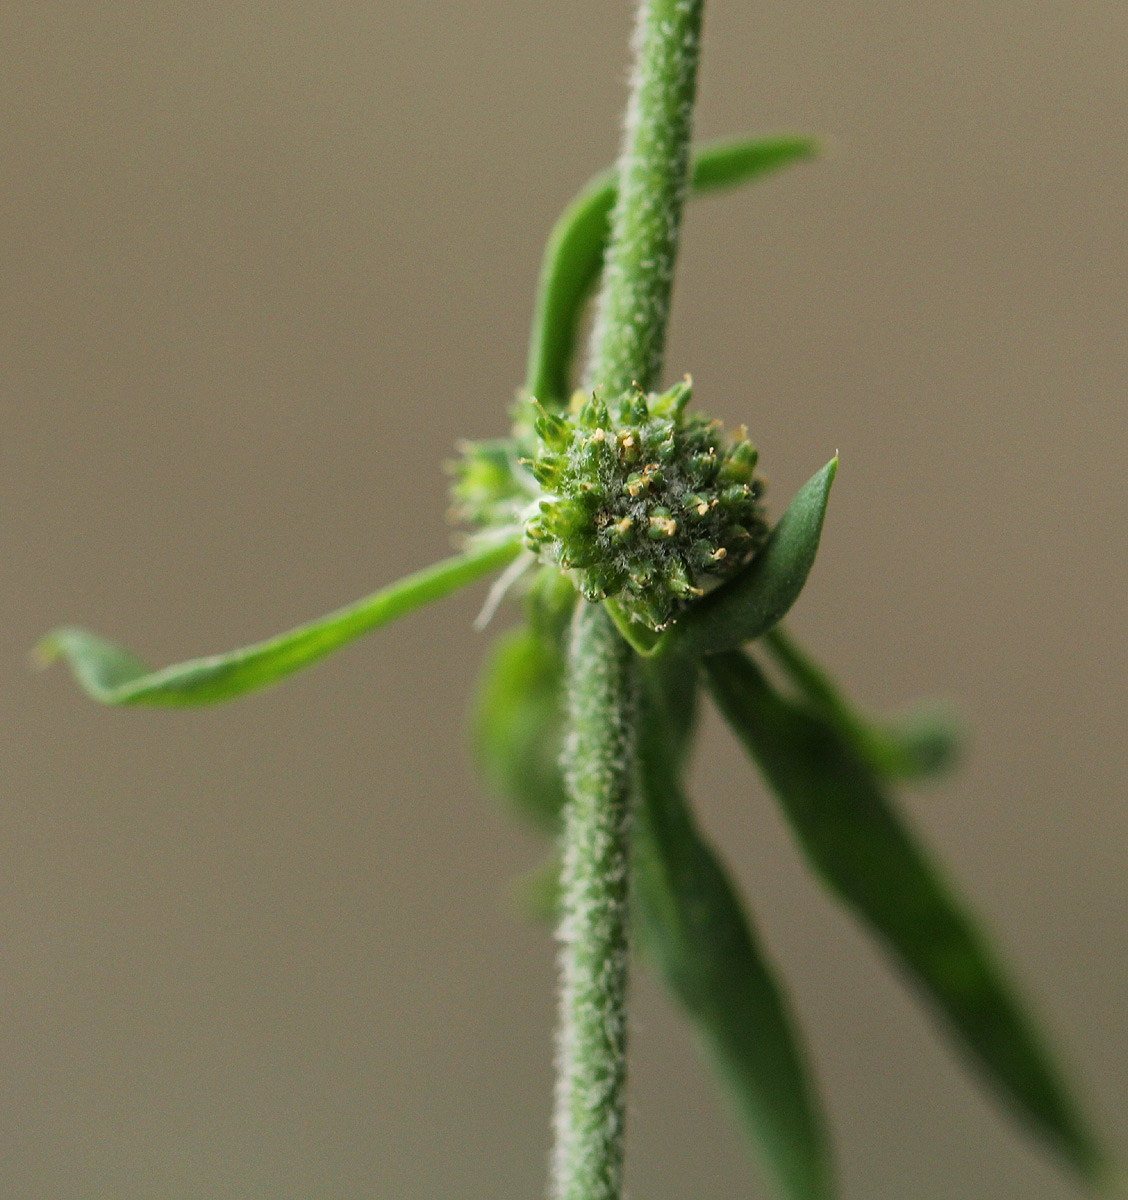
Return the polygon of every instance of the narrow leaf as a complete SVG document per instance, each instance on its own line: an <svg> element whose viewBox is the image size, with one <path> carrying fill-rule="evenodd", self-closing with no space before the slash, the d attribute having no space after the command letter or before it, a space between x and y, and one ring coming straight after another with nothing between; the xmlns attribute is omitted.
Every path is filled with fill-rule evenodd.
<svg viewBox="0 0 1128 1200"><path fill-rule="evenodd" d="M787 1200L827 1200L833 1193L828 1141L803 1053L786 1000L757 941L725 869L698 830L678 781L679 771L670 751L674 739L659 704L652 699L639 733L641 800L634 847L637 913L644 948L686 1012L733 1105L744 1131L762 1154L776 1185Z"/></svg>
<svg viewBox="0 0 1128 1200"><path fill-rule="evenodd" d="M878 775L891 780L916 780L940 774L950 769L958 758L960 735L959 726L951 710L940 704L923 704L882 722L868 718L853 708L825 671L809 658L779 624L765 636L765 645L807 702Z"/></svg>
<svg viewBox="0 0 1128 1200"><path fill-rule="evenodd" d="M268 640L227 653L198 658L152 672L130 652L93 633L74 627L62 627L47 635L36 649L36 656L44 665L60 657L66 661L78 683L89 696L102 703L171 706L199 705L225 700L268 685L326 656L352 640L427 603L443 597L514 559L520 548L517 542L494 543L477 547L408 576L348 606Z"/></svg>
<svg viewBox="0 0 1128 1200"><path fill-rule="evenodd" d="M525 390L546 405L562 403L570 393L570 376L584 306L599 277L610 226L609 217L615 201L617 181L613 170L606 170L593 177L564 211L552 230L544 253L535 302ZM693 195L747 182L793 162L814 157L818 144L808 137L777 137L724 141L705 146L695 153L690 180Z"/></svg>
<svg viewBox="0 0 1128 1200"><path fill-rule="evenodd" d="M686 610L660 638L653 652L658 655L672 650L687 656L704 656L730 650L763 635L783 618L799 596L813 564L819 544L828 500L838 461L835 457L799 490L765 544L745 569Z"/></svg>
<svg viewBox="0 0 1128 1200"><path fill-rule="evenodd" d="M1095 1140L1083 1123L1054 1066L982 937L883 793L872 773L827 720L777 695L747 655L732 652L705 660L708 681L721 711L766 776L812 866L830 890L868 925L955 1033L987 1079L1022 1118L1092 1184L1101 1177L1102 1159Z"/></svg>

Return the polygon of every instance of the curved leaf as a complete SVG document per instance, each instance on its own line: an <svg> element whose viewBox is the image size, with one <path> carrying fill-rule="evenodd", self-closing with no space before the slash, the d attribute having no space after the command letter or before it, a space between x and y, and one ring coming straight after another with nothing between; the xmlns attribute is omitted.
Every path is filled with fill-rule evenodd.
<svg viewBox="0 0 1128 1200"><path fill-rule="evenodd" d="M675 738L664 715L652 698L639 734L641 800L634 839L636 907L643 945L689 1017L747 1133L762 1154L780 1192L790 1200L827 1200L833 1193L829 1145L802 1048L786 1000L755 937L727 873L699 831L678 782L679 771L671 750Z"/></svg>
<svg viewBox="0 0 1128 1200"><path fill-rule="evenodd" d="M1015 1112L1091 1183L1102 1178L1102 1156L1025 1013L1016 1000L989 947L886 798L870 770L827 721L776 694L747 655L730 653L704 660L709 684L724 716L765 775L811 865L829 889L869 926L946 1021L984 1074Z"/></svg>
<svg viewBox="0 0 1128 1200"><path fill-rule="evenodd" d="M867 718L852 707L825 671L803 652L781 626L777 626L764 637L766 647L809 704L878 775L891 780L916 780L938 775L950 769L958 758L961 733L957 720L950 709L940 704L922 704L894 717L880 722Z"/></svg>
<svg viewBox="0 0 1128 1200"><path fill-rule="evenodd" d="M727 651L763 635L783 618L797 599L805 583L817 553L827 505L838 462L835 457L799 490L766 542L745 569L687 609L661 637L652 652L660 655L672 650L684 655L699 657Z"/></svg>
<svg viewBox="0 0 1128 1200"><path fill-rule="evenodd" d="M269 685L320 659L354 639L422 605L445 596L512 560L521 550L518 542L491 543L468 550L406 577L350 605L270 639L227 653L200 658L152 671L129 651L82 628L62 627L47 635L36 649L37 658L45 664L63 657L82 689L97 702L114 705L192 706L222 701Z"/></svg>
<svg viewBox="0 0 1128 1200"><path fill-rule="evenodd" d="M614 170L606 170L593 177L569 205L554 226L545 249L537 290L527 366L526 391L548 406L564 402L570 392L570 377L584 303L592 292L602 268L604 248L609 235L609 219L618 188ZM691 192L698 194L745 182L791 163L815 156L817 144L812 138L791 136L716 142L695 152L691 173Z"/></svg>

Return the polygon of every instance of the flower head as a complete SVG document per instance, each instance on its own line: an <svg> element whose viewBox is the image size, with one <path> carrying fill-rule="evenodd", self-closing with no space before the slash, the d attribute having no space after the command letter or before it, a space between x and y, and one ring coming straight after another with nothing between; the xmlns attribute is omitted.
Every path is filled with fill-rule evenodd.
<svg viewBox="0 0 1128 1200"><path fill-rule="evenodd" d="M743 428L730 437L720 422L687 410L692 388L688 379L662 394L635 389L606 402L597 394L576 393L567 412L548 411L533 399L519 407L513 438L508 442L465 445L454 488L456 511L478 525L522 521L526 545L544 561L565 570L588 600L614 597L628 618L659 631L678 611L746 562L764 541L767 529L760 499L764 485L755 476L757 453Z"/></svg>

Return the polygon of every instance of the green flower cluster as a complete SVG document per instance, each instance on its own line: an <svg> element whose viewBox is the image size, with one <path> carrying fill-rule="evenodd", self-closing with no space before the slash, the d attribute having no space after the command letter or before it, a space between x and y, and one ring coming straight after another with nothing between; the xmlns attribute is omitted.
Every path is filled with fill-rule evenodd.
<svg viewBox="0 0 1128 1200"><path fill-rule="evenodd" d="M523 524L526 544L543 560L569 572L580 591L589 601L613 597L627 617L654 630L663 629L682 607L745 563L764 541L767 529L760 497L764 486L755 476L757 452L742 429L731 438L719 422L686 410L692 392L688 379L660 395L635 389L607 403L597 395L575 394L568 412L548 411L533 399L520 407L511 440L464 444L453 490L455 517L483 528Z"/></svg>
<svg viewBox="0 0 1128 1200"><path fill-rule="evenodd" d="M628 617L657 631L708 586L742 566L766 538L767 527L760 502L763 483L754 476L758 453L742 429L731 439L720 422L686 411L692 388L688 379L660 395L635 389L607 404L598 396L576 396L567 415L540 410L534 424L541 446L527 466L547 494L525 527L527 543L543 558L571 572L582 594L591 601L613 596Z"/></svg>

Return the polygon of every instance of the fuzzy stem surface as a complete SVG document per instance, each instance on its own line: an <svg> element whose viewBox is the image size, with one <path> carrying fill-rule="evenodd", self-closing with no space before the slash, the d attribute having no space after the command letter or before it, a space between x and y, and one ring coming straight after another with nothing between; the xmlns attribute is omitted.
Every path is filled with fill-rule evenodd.
<svg viewBox="0 0 1128 1200"><path fill-rule="evenodd" d="M620 1200L622 1189L626 1067L630 792L634 774L637 660L602 605L579 603L569 651L570 729L564 757L569 798L565 814L560 968L561 986L551 1197L555 1200ZM649 389L660 376L682 208L685 199L704 0L640 0L633 43L635 53L617 191L586 379L610 398L636 384Z"/></svg>
<svg viewBox="0 0 1128 1200"><path fill-rule="evenodd" d="M619 1200L622 1190L628 953L629 829L637 693L635 657L601 605L580 601L572 627L569 657L569 735L563 759L569 795L563 839L562 916L559 928L561 981L552 1191L553 1200Z"/></svg>
<svg viewBox="0 0 1128 1200"><path fill-rule="evenodd" d="M620 161L618 191L596 313L587 376L591 385L602 387L609 398L636 384L647 390L655 384L661 371L682 212L686 192L704 0L641 0L634 36L635 58Z"/></svg>

